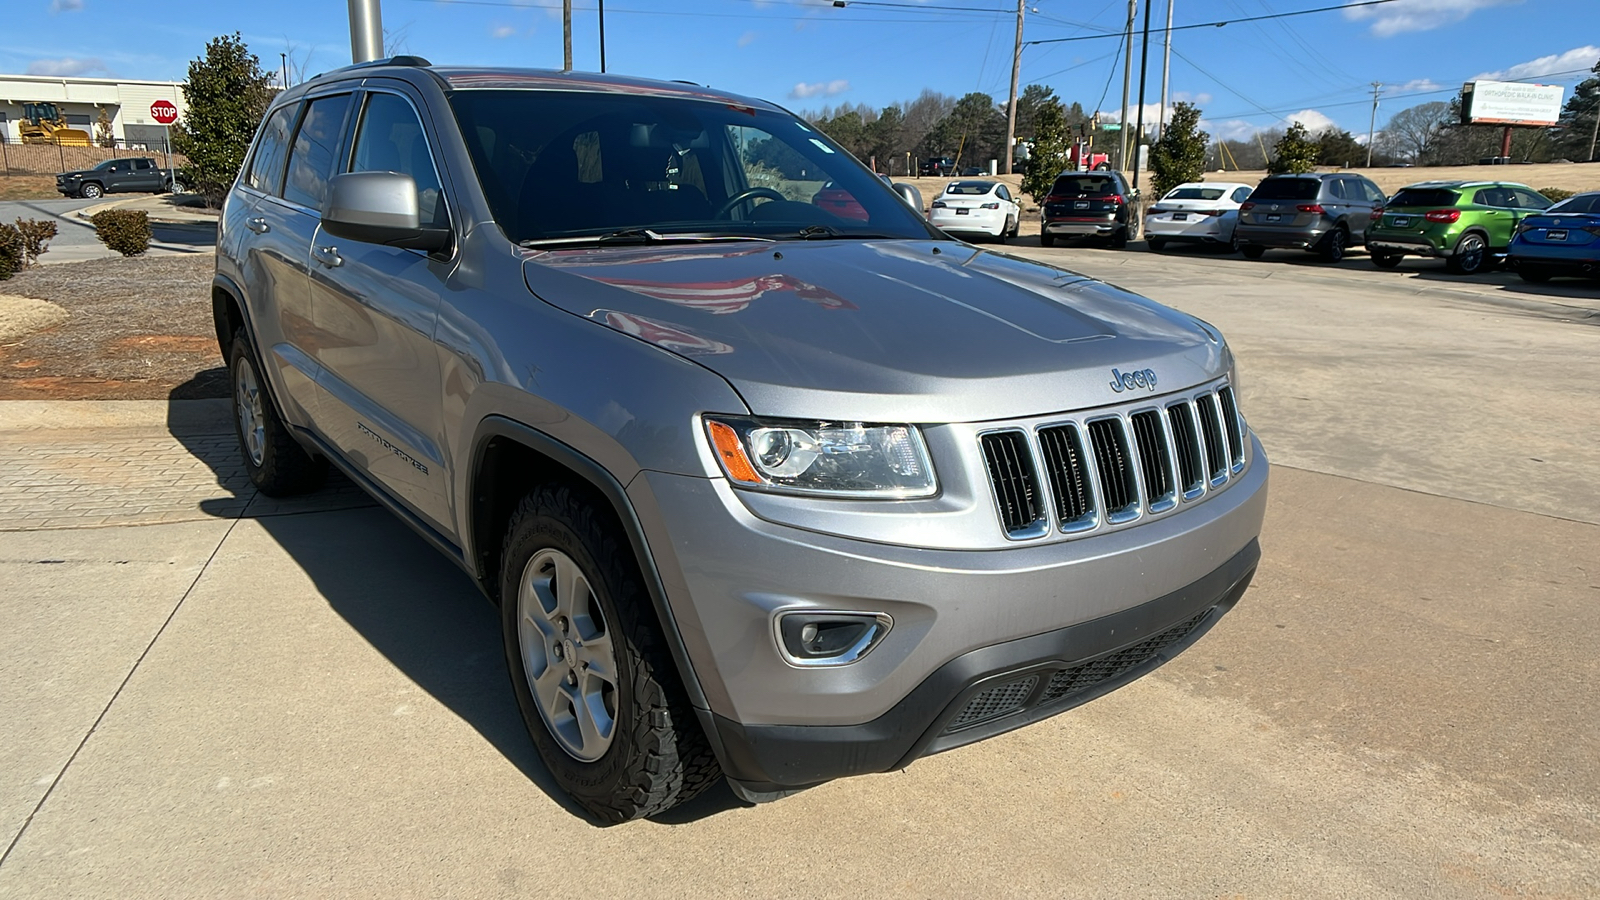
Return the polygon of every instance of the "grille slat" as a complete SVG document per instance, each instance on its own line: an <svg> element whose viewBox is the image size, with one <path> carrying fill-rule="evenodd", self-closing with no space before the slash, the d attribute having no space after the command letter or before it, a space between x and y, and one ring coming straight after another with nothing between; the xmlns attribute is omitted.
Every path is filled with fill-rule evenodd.
<svg viewBox="0 0 1600 900"><path fill-rule="evenodd" d="M1195 398L1205 445L1205 455L1208 475L1214 480L1223 476L1228 472L1228 459L1220 422L1220 416L1215 395L1208 393Z"/></svg>
<svg viewBox="0 0 1600 900"><path fill-rule="evenodd" d="M1093 510L1093 495L1086 462L1077 428L1071 424L1041 430L1038 434L1046 473L1053 493L1058 521L1065 526L1082 519Z"/></svg>
<svg viewBox="0 0 1600 900"><path fill-rule="evenodd" d="M1124 432L1117 420L1100 418L1087 424L1107 513L1115 514L1137 504L1135 478Z"/></svg>
<svg viewBox="0 0 1600 900"><path fill-rule="evenodd" d="M1024 532L1035 526L1041 517L1037 496L1037 484L1031 456L1025 436L1019 431L989 433L981 439L987 469L995 491L997 505L1003 526L1009 535Z"/></svg>
<svg viewBox="0 0 1600 900"><path fill-rule="evenodd" d="M1148 639L1089 662L1058 671L1052 676L1040 698L1039 704L1048 703L1089 689L1103 682L1117 677L1149 661L1161 652L1186 638L1212 611L1207 609Z"/></svg>
<svg viewBox="0 0 1600 900"><path fill-rule="evenodd" d="M1226 436L1232 462L1238 464L1243 462L1242 428L1232 388L1224 385L1218 392L1222 408Z"/></svg>
<svg viewBox="0 0 1600 900"><path fill-rule="evenodd" d="M1159 414L1155 410L1133 414L1130 419L1134 432L1145 488L1146 503L1155 503L1168 498L1174 494L1171 471L1171 455Z"/></svg>
<svg viewBox="0 0 1600 900"><path fill-rule="evenodd" d="M963 709L946 727L947 732L1001 716L1021 708L1040 680L1039 676L1035 675L985 690L973 697Z"/></svg>
<svg viewBox="0 0 1600 900"><path fill-rule="evenodd" d="M1187 403L1172 406L1168 410L1169 421L1174 438L1181 488L1186 493L1200 489L1204 481L1200 440L1195 428L1193 413Z"/></svg>

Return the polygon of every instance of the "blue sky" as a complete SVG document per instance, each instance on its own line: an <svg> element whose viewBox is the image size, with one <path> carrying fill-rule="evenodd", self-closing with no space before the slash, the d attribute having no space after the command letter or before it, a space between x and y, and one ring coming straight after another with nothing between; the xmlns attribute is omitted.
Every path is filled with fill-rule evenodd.
<svg viewBox="0 0 1600 900"><path fill-rule="evenodd" d="M1366 137L1372 80L1386 84L1378 121L1411 104L1450 97L1463 81L1481 76L1572 85L1600 54L1600 4L1593 0L1398 0L1384 5L1174 33L1171 95L1200 103L1213 136L1239 137L1295 117L1316 129L1332 123ZM881 106L913 97L927 86L954 96L981 89L1003 102L1008 86L1015 6L1010 0L858 0L839 10L828 0L609 0L606 11L607 67L614 72L690 80L777 101L799 110L846 102ZM336 67L350 59L344 0L271 0L264 2L169 0L8 0L0 40L0 71L178 80L211 35L240 31L267 67L278 67L280 51L309 74ZM384 25L404 50L443 63L560 67L561 60L560 0L383 0ZM1113 38L1030 45L1023 53L1022 83L1047 83L1067 100L1115 111L1120 99L1121 65L1112 60L1119 43ZM1121 29L1126 0L1030 0L1024 40L1078 37ZM1174 25L1333 5L1338 0L1175 0ZM575 66L599 68L595 0L575 0ZM1159 42L1152 41L1147 100L1159 98ZM1154 0L1154 23L1164 20L1166 0Z"/></svg>

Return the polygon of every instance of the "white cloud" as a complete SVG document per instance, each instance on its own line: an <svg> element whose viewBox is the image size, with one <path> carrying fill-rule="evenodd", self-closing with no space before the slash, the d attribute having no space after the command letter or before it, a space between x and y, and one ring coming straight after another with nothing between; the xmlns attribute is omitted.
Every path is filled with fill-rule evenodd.
<svg viewBox="0 0 1600 900"><path fill-rule="evenodd" d="M1271 129L1282 129L1298 120L1313 136L1330 127L1339 128L1338 123L1319 111L1307 108L1278 120L1265 123L1254 122L1242 119L1233 119L1221 121L1202 119L1199 125L1200 129L1208 132L1212 140L1247 140L1253 138L1257 133Z"/></svg>
<svg viewBox="0 0 1600 900"><path fill-rule="evenodd" d="M109 74L109 70L100 58L94 57L89 58L75 58L41 59L30 62L26 69L26 74L57 77L85 75L98 72Z"/></svg>
<svg viewBox="0 0 1600 900"><path fill-rule="evenodd" d="M1426 93L1441 90L1443 86L1429 78L1411 80L1401 84L1384 84L1383 89L1383 95L1418 93Z"/></svg>
<svg viewBox="0 0 1600 900"><path fill-rule="evenodd" d="M788 95L793 99L805 99L820 96L835 96L849 90L850 85L847 79L837 79L827 82L805 83L797 83Z"/></svg>
<svg viewBox="0 0 1600 900"><path fill-rule="evenodd" d="M84 5L84 0L51 0L50 11L53 14L69 11L78 11L83 9Z"/></svg>
<svg viewBox="0 0 1600 900"><path fill-rule="evenodd" d="M1292 123L1297 122L1301 124L1312 134L1318 133L1330 127L1337 127L1336 123L1329 117L1314 109L1307 109L1292 114L1284 118L1284 123Z"/></svg>
<svg viewBox="0 0 1600 900"><path fill-rule="evenodd" d="M490 33L493 38L500 39L508 38L513 36L518 32L515 27L508 25L500 25L492 29Z"/></svg>
<svg viewBox="0 0 1600 900"><path fill-rule="evenodd" d="M754 42L758 36L757 32L753 31L746 31L738 38L737 45L740 47L744 47Z"/></svg>
<svg viewBox="0 0 1600 900"><path fill-rule="evenodd" d="M1203 106L1212 102L1213 98L1211 94L1203 92L1193 94L1183 91L1172 92L1170 96L1171 102L1187 102L1199 106Z"/></svg>
<svg viewBox="0 0 1600 900"><path fill-rule="evenodd" d="M1518 80L1544 77L1549 76L1556 81L1575 80L1600 60L1600 46L1586 45L1562 53L1549 55L1514 65L1502 70L1480 73L1469 80ZM1566 72L1570 70L1581 70L1570 75L1552 76L1549 73Z"/></svg>
<svg viewBox="0 0 1600 900"><path fill-rule="evenodd" d="M1480 9L1522 2L1522 0L1396 0L1396 2L1374 6L1346 9L1343 16L1354 21L1371 21L1371 33L1379 37L1388 37L1405 32L1429 30L1458 22Z"/></svg>

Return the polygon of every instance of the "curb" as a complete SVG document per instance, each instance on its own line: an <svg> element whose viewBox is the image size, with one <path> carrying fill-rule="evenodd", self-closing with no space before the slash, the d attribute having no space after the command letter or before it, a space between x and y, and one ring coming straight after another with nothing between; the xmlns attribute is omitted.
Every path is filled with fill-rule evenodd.
<svg viewBox="0 0 1600 900"><path fill-rule="evenodd" d="M87 222L94 215L105 210L125 207L148 199L149 196L165 196L163 195L141 195L97 204L76 211L74 215ZM198 221L190 219L170 218L157 214L151 216L147 210L149 222L154 225L158 224L168 227L182 227L202 229L215 229L220 218L214 221Z"/></svg>
<svg viewBox="0 0 1600 900"><path fill-rule="evenodd" d="M190 433L228 433L234 429L230 400L217 398L192 400L91 400L51 401L21 400L0 401L0 434L42 430L90 430L136 428L140 429L181 430Z"/></svg>

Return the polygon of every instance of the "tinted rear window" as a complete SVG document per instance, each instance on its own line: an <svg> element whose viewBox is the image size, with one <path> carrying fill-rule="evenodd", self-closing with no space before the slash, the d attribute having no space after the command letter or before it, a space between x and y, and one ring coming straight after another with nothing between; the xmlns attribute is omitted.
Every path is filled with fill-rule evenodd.
<svg viewBox="0 0 1600 900"><path fill-rule="evenodd" d="M1251 196L1251 200L1313 200L1317 198L1322 182L1316 179L1292 178L1284 179L1267 179L1257 186Z"/></svg>
<svg viewBox="0 0 1600 900"><path fill-rule="evenodd" d="M1544 212L1551 213L1587 213L1596 212L1600 204L1600 193L1579 194L1549 208Z"/></svg>
<svg viewBox="0 0 1600 900"><path fill-rule="evenodd" d="M993 186L991 182L954 182L946 188L946 194L969 195L981 195L989 193Z"/></svg>
<svg viewBox="0 0 1600 900"><path fill-rule="evenodd" d="M1181 200L1217 200L1225 193L1219 188L1177 188L1167 194L1164 199Z"/></svg>
<svg viewBox="0 0 1600 900"><path fill-rule="evenodd" d="M1085 174L1059 177L1052 188L1052 193L1075 195L1080 194L1095 196L1113 194L1117 192L1116 180L1110 176Z"/></svg>
<svg viewBox="0 0 1600 900"><path fill-rule="evenodd" d="M1398 192L1390 201L1390 207L1450 207L1456 204L1459 196L1457 192L1445 189L1430 189L1406 188Z"/></svg>

